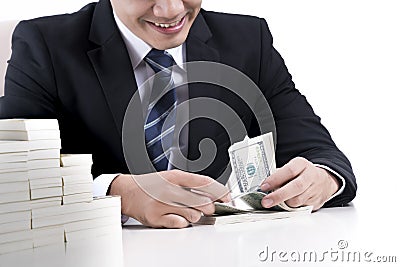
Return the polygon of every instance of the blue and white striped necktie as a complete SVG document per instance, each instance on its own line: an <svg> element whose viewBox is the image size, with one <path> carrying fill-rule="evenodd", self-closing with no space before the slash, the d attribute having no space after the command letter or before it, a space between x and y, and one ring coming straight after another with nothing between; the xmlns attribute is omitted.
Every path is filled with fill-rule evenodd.
<svg viewBox="0 0 400 267"><path fill-rule="evenodd" d="M174 61L172 56L165 51L152 49L144 59L155 72L157 75L153 82L153 86L148 109L148 116L144 127L146 144L148 154L153 164L157 171L167 170L169 161L168 159L172 149L175 124L176 120L176 108L177 102L173 79L172 78L172 70L168 68L173 67Z"/></svg>

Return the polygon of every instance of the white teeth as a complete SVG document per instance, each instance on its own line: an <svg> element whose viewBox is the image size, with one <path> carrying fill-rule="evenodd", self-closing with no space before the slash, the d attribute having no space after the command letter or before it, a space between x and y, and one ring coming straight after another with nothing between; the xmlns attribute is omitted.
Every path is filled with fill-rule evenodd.
<svg viewBox="0 0 400 267"><path fill-rule="evenodd" d="M173 27L179 24L180 21L177 21L169 24L163 23L158 23L154 22L154 24L158 27L166 28Z"/></svg>

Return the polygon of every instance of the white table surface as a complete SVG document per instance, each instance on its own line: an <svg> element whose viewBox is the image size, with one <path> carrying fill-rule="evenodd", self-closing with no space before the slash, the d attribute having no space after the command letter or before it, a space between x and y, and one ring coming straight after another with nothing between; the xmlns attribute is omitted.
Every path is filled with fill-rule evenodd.
<svg viewBox="0 0 400 267"><path fill-rule="evenodd" d="M309 255L315 252L319 260L324 257L321 263L314 263L312 258L312 265L327 266L399 266L400 259L399 232L398 227L400 220L395 218L388 210L372 210L356 207L352 205L347 207L324 209L309 215L285 219L228 225L212 226L196 226L184 229L150 229L139 225L124 227L122 231L122 238L117 232L116 237L106 237L60 246L50 246L37 249L14 253L0 256L0 266L36 266L40 267L53 266L72 266L77 267L97 266L224 266L310 266ZM377 256L395 256L396 263L381 263L373 262ZM269 252L268 258L261 262L259 254L267 248ZM299 262L294 262L290 255L299 255L307 257ZM353 253L360 256L360 263L353 262ZM350 252L350 262L347 262L347 256ZM342 261L342 252L346 257ZM270 257L275 250L274 258ZM265 257L265 253L260 255Z"/></svg>

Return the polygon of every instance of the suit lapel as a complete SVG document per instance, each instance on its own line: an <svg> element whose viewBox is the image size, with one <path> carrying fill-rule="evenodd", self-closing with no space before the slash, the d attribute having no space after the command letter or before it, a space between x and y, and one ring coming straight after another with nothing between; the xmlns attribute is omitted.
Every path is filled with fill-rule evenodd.
<svg viewBox="0 0 400 267"><path fill-rule="evenodd" d="M220 62L220 55L217 49L214 48L211 43L212 34L201 12L200 12L191 29L186 42L186 48L187 54L186 56L187 62L203 61L216 62ZM189 122L189 134L188 155L188 159L195 160L201 156L199 150L199 142L205 138L210 138L216 141L214 138L220 134L217 124L211 123L210 120L204 119L197 119ZM216 86L211 84L201 83L193 83L189 85L189 99L201 97L218 99L222 99L221 90ZM216 160L220 162L216 162L201 172L207 175L215 176L219 171L218 169L223 165L218 155ZM190 117L197 115L199 111L195 111L193 107L189 106ZM214 110L210 111L210 107L206 107L212 114L217 114L218 110ZM191 75L190 71L188 71L188 79L190 82ZM219 142L216 143L217 147L219 146ZM188 167L189 171L192 171L190 167Z"/></svg>
<svg viewBox="0 0 400 267"><path fill-rule="evenodd" d="M187 51L187 62L194 61L210 61L219 62L219 52L215 48L208 44L208 42L211 38L212 34L201 12L200 12L195 21L189 33L188 37L186 41Z"/></svg>
<svg viewBox="0 0 400 267"><path fill-rule="evenodd" d="M127 107L131 98L137 89L137 85L135 79L128 52L114 20L111 5L108 0L101 0L96 7L93 17L89 38L91 41L98 45L98 47L88 52L89 58L95 70L101 85L107 102L114 119L115 125L121 135L124 115Z"/></svg>

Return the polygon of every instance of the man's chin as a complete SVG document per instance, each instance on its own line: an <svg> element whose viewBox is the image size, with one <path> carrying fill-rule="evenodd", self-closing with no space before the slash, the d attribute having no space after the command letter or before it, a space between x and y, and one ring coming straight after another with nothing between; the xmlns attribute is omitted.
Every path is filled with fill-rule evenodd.
<svg viewBox="0 0 400 267"><path fill-rule="evenodd" d="M151 46L159 50L165 50L177 47L181 45L185 42L186 38L177 38L173 40L170 39L166 40L156 40L151 42L150 45Z"/></svg>

